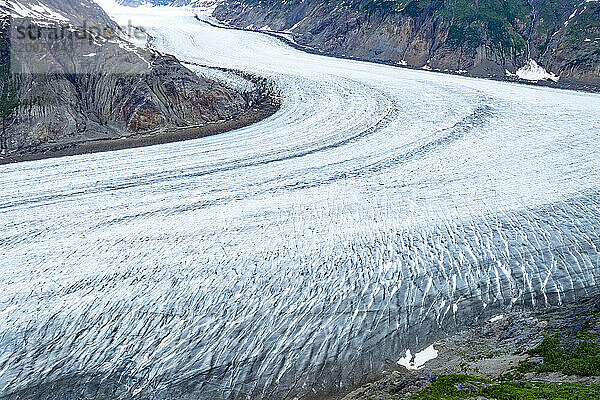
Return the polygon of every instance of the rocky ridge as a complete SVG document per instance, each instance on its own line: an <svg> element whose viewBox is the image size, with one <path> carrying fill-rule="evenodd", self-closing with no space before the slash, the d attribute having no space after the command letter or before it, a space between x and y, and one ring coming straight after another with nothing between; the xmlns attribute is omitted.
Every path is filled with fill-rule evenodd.
<svg viewBox="0 0 600 400"><path fill-rule="evenodd" d="M0 106L3 121L2 152L5 158L15 154L28 154L59 150L90 141L127 138L141 134L154 134L171 128L196 127L230 120L251 109L263 94L265 82L237 77L242 83L234 88L227 82L231 77L221 80L191 71L172 56L161 54L147 47L147 35L131 27L123 28L114 23L99 6L90 0L23 0L19 2L10 0L0 2L1 41L0 46L1 81Z"/></svg>

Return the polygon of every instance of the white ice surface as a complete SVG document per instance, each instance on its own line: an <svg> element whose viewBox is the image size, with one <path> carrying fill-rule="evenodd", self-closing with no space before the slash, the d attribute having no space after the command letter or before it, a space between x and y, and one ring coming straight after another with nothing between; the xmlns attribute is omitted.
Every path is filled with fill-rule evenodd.
<svg viewBox="0 0 600 400"><path fill-rule="evenodd" d="M32 3L28 6L23 4L16 0L0 0L0 13L5 13L16 18L29 18L46 22L52 21L55 22L63 22L68 21L68 18L61 14L49 8L44 4L40 2L36 4Z"/></svg>
<svg viewBox="0 0 600 400"><path fill-rule="evenodd" d="M598 95L460 77L304 54L265 34L214 28L196 21L188 9L143 8L118 10L120 21L131 20L155 37L155 47L190 62L248 70L272 78L284 94L282 110L262 122L225 134L179 143L0 166L0 287L0 395L52 381L77 391L88 381L76 377L101 377L98 387L144 398L288 398L357 383L408 348L418 351L428 346L443 331L486 320L508 308L557 304L598 293L599 267L600 99Z"/></svg>
<svg viewBox="0 0 600 400"><path fill-rule="evenodd" d="M428 347L422 351L417 353L413 357L409 349L406 350L406 355L398 361L398 364L410 370L416 370L420 369L429 361L438 357L438 351L434 348L433 344Z"/></svg>
<svg viewBox="0 0 600 400"><path fill-rule="evenodd" d="M559 77L552 73L547 72L543 67L539 66L535 60L530 59L528 63L516 71L516 75L520 78L525 80L532 81L551 80L555 82L559 80Z"/></svg>

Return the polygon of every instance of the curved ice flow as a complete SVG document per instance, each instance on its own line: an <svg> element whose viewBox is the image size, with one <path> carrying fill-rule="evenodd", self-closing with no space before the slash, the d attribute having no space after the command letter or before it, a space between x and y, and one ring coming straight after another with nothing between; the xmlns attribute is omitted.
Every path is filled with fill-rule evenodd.
<svg viewBox="0 0 600 400"><path fill-rule="evenodd" d="M281 112L258 124L226 134L187 142L2 166L0 182L0 243L3 263L0 272L0 394L48 395L39 383L56 383L49 395L62 399L84 393L89 399L108 393L127 398L295 398L355 384L399 359L407 349L420 350L445 331L487 320L501 310L559 303L598 294L599 247L600 96L427 73L303 54L270 37L252 33L218 29L196 22L186 10L146 9L143 16L119 14L155 34L157 47L189 61L244 69L272 77L286 94Z"/></svg>

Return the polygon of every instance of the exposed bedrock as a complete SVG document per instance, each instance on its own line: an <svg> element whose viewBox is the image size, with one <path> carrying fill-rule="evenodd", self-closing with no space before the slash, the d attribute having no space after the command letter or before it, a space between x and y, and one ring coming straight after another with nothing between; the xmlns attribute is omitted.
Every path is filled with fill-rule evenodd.
<svg viewBox="0 0 600 400"><path fill-rule="evenodd" d="M89 0L82 2L55 2L50 0L41 5L25 3L21 8L10 9L12 2L2 8L2 39L0 48L2 108L7 111L4 117L3 153L36 153L68 147L78 143L94 140L122 138L142 133L149 134L173 127L199 126L234 118L250 108L261 95L260 83L236 76L243 83L234 88L226 82L232 77L219 81L217 72L208 77L190 70L173 57L153 51L143 44L149 39L142 31L127 32L110 20L103 10Z"/></svg>
<svg viewBox="0 0 600 400"><path fill-rule="evenodd" d="M558 4L518 1L501 2L489 1L479 5L455 3L445 1L353 2L336 3L317 0L294 2L228 0L216 8L214 16L225 23L241 28L264 29L289 32L297 43L329 54L468 74L476 76L514 79L518 70L534 59L550 73L558 76L562 84L578 87L600 88L600 2L575 3L571 1ZM550 75L538 79L549 79Z"/></svg>

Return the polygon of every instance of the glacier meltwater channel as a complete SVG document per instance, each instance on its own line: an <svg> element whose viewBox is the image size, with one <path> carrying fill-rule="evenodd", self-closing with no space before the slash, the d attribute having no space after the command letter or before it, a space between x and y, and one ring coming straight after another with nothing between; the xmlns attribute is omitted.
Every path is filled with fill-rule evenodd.
<svg viewBox="0 0 600 400"><path fill-rule="evenodd" d="M600 99L598 95L474 79L317 56L298 51L264 34L216 28L195 19L191 8L110 9L114 17L144 27L154 38L154 47L189 62L244 70L271 78L283 94L282 110L262 122L225 134L179 143L0 166L0 398L57 398L230 399L289 399L321 394L357 384L405 356L427 349L434 340L467 324L478 324L506 311L560 304L600 294Z"/></svg>

